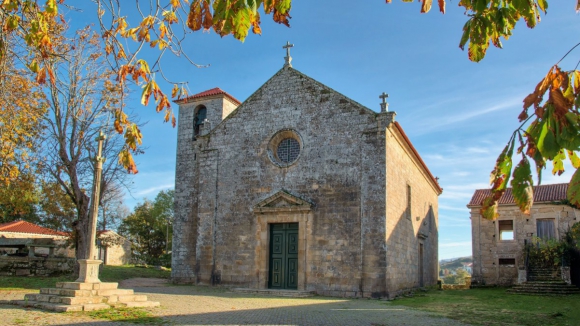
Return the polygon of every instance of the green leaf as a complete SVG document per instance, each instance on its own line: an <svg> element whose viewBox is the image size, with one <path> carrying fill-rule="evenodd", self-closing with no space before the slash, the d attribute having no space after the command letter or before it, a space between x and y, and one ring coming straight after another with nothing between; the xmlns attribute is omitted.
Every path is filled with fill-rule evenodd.
<svg viewBox="0 0 580 326"><path fill-rule="evenodd" d="M545 0L538 0L538 5L540 9L541 10L545 13L547 13L548 6L548 2Z"/></svg>
<svg viewBox="0 0 580 326"><path fill-rule="evenodd" d="M567 192L567 196L570 203L578 208L580 208L580 169L577 169L572 178L569 184Z"/></svg>
<svg viewBox="0 0 580 326"><path fill-rule="evenodd" d="M553 131L550 127L553 123L552 117L547 117L549 118L539 123L540 132L539 137L535 140L538 149L541 153L543 157L550 159L557 155L561 147L557 144L555 135Z"/></svg>
<svg viewBox="0 0 580 326"><path fill-rule="evenodd" d="M568 156L570 160L573 167L577 169L580 168L580 159L577 155L575 151L572 151L568 150Z"/></svg>
<svg viewBox="0 0 580 326"><path fill-rule="evenodd" d="M509 180L511 175L512 165L512 158L515 140L516 139L512 139L506 146L496 161L496 164L490 176L490 182L492 185L492 192L501 191L507 189L507 184Z"/></svg>
<svg viewBox="0 0 580 326"><path fill-rule="evenodd" d="M512 192L516 203L520 209L524 214L529 215L533 202L533 181L531 173L530 163L524 155L522 159L519 163L514 170L513 174L513 178L511 182L512 188Z"/></svg>
<svg viewBox="0 0 580 326"><path fill-rule="evenodd" d="M560 150L557 155L553 158L553 168L552 172L555 176L556 172L559 176L560 175L564 173L564 166L563 162L566 158L566 156L564 150Z"/></svg>
<svg viewBox="0 0 580 326"><path fill-rule="evenodd" d="M471 32L471 28L472 18L465 23L465 24L463 28L463 34L460 41L459 47L463 50L465 45L469 39L469 37Z"/></svg>
<svg viewBox="0 0 580 326"><path fill-rule="evenodd" d="M474 7L474 11L481 12L482 12L487 8L488 2L487 0L475 0Z"/></svg>
<svg viewBox="0 0 580 326"><path fill-rule="evenodd" d="M251 16L251 9L247 8L242 8L235 14L233 23L234 33L234 37L240 41L244 41L247 35L251 25L250 14Z"/></svg>

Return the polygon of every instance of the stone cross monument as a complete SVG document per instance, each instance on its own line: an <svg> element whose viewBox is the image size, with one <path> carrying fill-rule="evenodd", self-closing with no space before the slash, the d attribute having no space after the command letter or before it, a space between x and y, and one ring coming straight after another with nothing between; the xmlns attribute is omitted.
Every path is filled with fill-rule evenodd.
<svg viewBox="0 0 580 326"><path fill-rule="evenodd" d="M88 241L89 250L88 259L79 259L78 262L80 266L79 277L75 282L92 283L99 283L101 282L98 277L99 271L99 265L103 262L97 259L97 251L95 246L96 238L96 232L98 213L99 198L102 168L105 158L102 157L102 145L106 137L101 130L96 140L98 141L98 150L96 158L96 163L93 189L91 210L89 218L90 235Z"/></svg>
<svg viewBox="0 0 580 326"><path fill-rule="evenodd" d="M381 107L381 113L387 112L388 110L388 102L387 104L386 99L390 96L384 92L378 97L381 99L382 99L382 103L380 103Z"/></svg>
<svg viewBox="0 0 580 326"><path fill-rule="evenodd" d="M291 60L292 62L292 58L290 55L290 48L294 46L294 44L290 44L288 40L287 43L283 48L286 49L287 53L285 59L285 65L283 66L287 66L292 67Z"/></svg>

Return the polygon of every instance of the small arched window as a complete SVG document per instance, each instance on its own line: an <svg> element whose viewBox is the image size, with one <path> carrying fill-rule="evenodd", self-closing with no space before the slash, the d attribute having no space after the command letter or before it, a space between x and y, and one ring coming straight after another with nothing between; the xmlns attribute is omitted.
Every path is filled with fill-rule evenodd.
<svg viewBox="0 0 580 326"><path fill-rule="evenodd" d="M207 116L207 110L205 106L201 105L195 109L194 122L194 137L198 136L200 132L200 128L202 127Z"/></svg>

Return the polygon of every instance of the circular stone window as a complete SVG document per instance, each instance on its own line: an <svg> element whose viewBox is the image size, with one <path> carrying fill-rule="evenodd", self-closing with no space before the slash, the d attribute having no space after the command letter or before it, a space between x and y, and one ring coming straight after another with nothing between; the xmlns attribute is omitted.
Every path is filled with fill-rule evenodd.
<svg viewBox="0 0 580 326"><path fill-rule="evenodd" d="M271 139L268 146L268 154L271 161L275 164L281 167L286 167L291 165L297 161L301 153L302 146L302 142L301 138L297 132L290 129L278 131Z"/></svg>

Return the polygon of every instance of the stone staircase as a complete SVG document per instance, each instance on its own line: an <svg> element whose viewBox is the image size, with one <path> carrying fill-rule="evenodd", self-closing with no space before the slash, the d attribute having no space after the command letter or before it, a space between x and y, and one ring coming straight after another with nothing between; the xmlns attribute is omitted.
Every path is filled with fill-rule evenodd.
<svg viewBox="0 0 580 326"><path fill-rule="evenodd" d="M560 270L552 269L530 268L528 272L528 281L517 285L507 291L508 293L517 294L542 295L567 295L580 293L580 289L573 285L568 284L562 280Z"/></svg>
<svg viewBox="0 0 580 326"><path fill-rule="evenodd" d="M240 288L233 288L232 291L238 293L254 294L263 295L267 295L285 297L302 298L307 297L311 297L315 295L315 293L311 291L286 290L266 289L262 289Z"/></svg>
<svg viewBox="0 0 580 326"><path fill-rule="evenodd" d="M60 312L79 311L89 311L107 309L114 307L154 307L159 306L159 302L147 301L147 295L134 294L133 290L129 289L118 289L118 283L107 282L93 283L69 282L60 282L56 284L56 288L41 288L39 294L26 294L24 300L18 300L13 302L19 305Z"/></svg>

